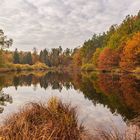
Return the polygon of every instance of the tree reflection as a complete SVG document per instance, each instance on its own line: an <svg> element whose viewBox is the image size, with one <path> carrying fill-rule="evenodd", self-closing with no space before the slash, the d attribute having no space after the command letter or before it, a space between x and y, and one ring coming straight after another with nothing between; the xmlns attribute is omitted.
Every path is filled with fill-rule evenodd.
<svg viewBox="0 0 140 140"><path fill-rule="evenodd" d="M34 85L32 86L36 87L38 83L39 84L41 88L47 89L49 86L53 89L58 89L60 92L64 86L67 90L72 87L71 80L72 80L69 74L67 73L51 72L47 72L49 73L17 73L11 74L7 76L7 75L0 76L0 85L1 89L4 87L10 86L14 86L17 90L18 86L29 86Z"/></svg>
<svg viewBox="0 0 140 140"><path fill-rule="evenodd" d="M7 102L12 103L13 101L11 96L7 94L3 93L4 92L0 90L0 113L2 113L4 109L2 106L6 106L6 104Z"/></svg>
<svg viewBox="0 0 140 140"><path fill-rule="evenodd" d="M138 115L139 115L140 109L140 102L139 104L140 98L140 79L138 79L134 76L130 75L122 75L104 74L105 73L97 74L93 73L89 74L90 73L86 74L84 73L81 79L79 89L83 92L85 96L92 100L94 104L99 103L103 104L104 105L109 107L112 113L116 113L116 112L124 116L124 119L131 119Z"/></svg>
<svg viewBox="0 0 140 140"><path fill-rule="evenodd" d="M129 108L133 108L132 109L135 114L138 112L140 112L140 79L133 78L135 77L131 75L127 76L129 75L122 75L120 79L121 88L122 92L122 98L125 102L125 103Z"/></svg>
<svg viewBox="0 0 140 140"><path fill-rule="evenodd" d="M112 113L116 114L116 112L120 114L125 118L123 119L131 119L135 118L135 116L139 115L140 109L140 78L136 78L135 76L131 75L123 75L108 74L100 73L98 74L94 72L90 73L84 73L74 72L70 73L54 72L46 72L48 73L40 72L24 72L20 73L14 73L6 75L0 75L0 90L4 87L12 86L14 85L16 89L20 86L29 86L33 85L35 91L37 89L38 85L46 90L48 87L54 90L59 90L60 93L63 88L68 89L73 88L80 91L84 94L85 98L87 98L92 101L95 105L98 104L103 104L103 105L108 107Z"/></svg>

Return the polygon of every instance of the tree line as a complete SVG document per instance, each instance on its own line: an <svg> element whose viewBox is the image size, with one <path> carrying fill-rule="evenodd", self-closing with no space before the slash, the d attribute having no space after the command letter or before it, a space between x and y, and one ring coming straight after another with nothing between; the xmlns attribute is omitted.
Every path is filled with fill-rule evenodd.
<svg viewBox="0 0 140 140"><path fill-rule="evenodd" d="M67 47L64 51L60 45L58 48L52 48L50 51L46 49L42 50L38 53L36 48L33 48L33 53L29 52L22 52L22 51L20 52L16 49L13 54L13 63L16 64L27 64L32 65L38 62L43 63L50 67L57 66L55 67L62 65L67 65L69 64L71 60L72 50L68 48Z"/></svg>
<svg viewBox="0 0 140 140"><path fill-rule="evenodd" d="M12 45L13 41L12 39L7 39L7 38L2 30L0 30L0 48L1 46L0 55L0 67L4 67L2 66L7 63L20 64L27 64L32 65L37 63L41 63L45 64L50 67L57 67L61 66L72 67L73 69L77 68L81 68L87 70L93 70L95 69L100 70L104 70L109 71L118 69L124 71L133 71L139 69L140 69L140 12L137 12L139 13L135 16L128 15L123 21L120 25L112 25L109 29L109 30L100 34L94 34L91 39L88 40L83 43L83 45L74 49L73 50L68 48L64 50L63 50L61 46L57 48L52 48L51 50L45 49L38 52L36 48L33 49L33 52L28 52L18 51L18 49L17 48L14 52L8 51L4 51L4 48L7 48Z"/></svg>
<svg viewBox="0 0 140 140"><path fill-rule="evenodd" d="M132 16L128 15L120 25L112 25L109 29L108 31L98 35L94 34L92 38L87 41L86 40L82 46L83 47L78 48L74 55L73 56L73 63L76 68L78 66L88 70L96 69L109 71L111 70L120 69L124 71L131 71L140 69L140 11L136 16Z"/></svg>

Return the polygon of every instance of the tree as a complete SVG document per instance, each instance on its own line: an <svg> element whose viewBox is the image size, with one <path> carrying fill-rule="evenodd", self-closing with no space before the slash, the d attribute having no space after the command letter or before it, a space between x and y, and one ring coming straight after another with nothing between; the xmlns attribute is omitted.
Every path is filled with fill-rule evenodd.
<svg viewBox="0 0 140 140"><path fill-rule="evenodd" d="M7 39L7 36L5 36L3 30L0 29L0 47L1 49L8 48L12 45L13 41L12 39Z"/></svg>
<svg viewBox="0 0 140 140"><path fill-rule="evenodd" d="M124 47L120 63L120 67L124 70L133 70L137 67L140 67L140 32L139 32L135 34L134 35L134 36L128 40L125 47Z"/></svg>
<svg viewBox="0 0 140 140"><path fill-rule="evenodd" d="M53 48L51 49L50 58L50 62L52 66L58 66L59 64L59 60L60 52L59 48Z"/></svg>
<svg viewBox="0 0 140 140"><path fill-rule="evenodd" d="M28 52L26 56L26 62L27 64L32 65L32 57L31 52Z"/></svg>
<svg viewBox="0 0 140 140"><path fill-rule="evenodd" d="M69 48L65 48L67 49L64 51L64 53L66 56L70 56L71 50Z"/></svg>
<svg viewBox="0 0 140 140"><path fill-rule="evenodd" d="M4 34L3 30L0 29L0 66L1 68L4 64L3 53L3 49L6 48L10 47L12 45L13 41L12 39L7 39L7 38Z"/></svg>
<svg viewBox="0 0 140 140"><path fill-rule="evenodd" d="M99 69L102 70L110 70L114 68L117 68L119 65L120 58L120 54L119 50L117 50L109 48L104 48L104 49L100 54L98 59L98 63L97 64Z"/></svg>
<svg viewBox="0 0 140 140"><path fill-rule="evenodd" d="M33 64L32 59L32 57L31 52L27 52L25 55L24 53L23 62L21 63L26 64L32 65Z"/></svg>
<svg viewBox="0 0 140 140"><path fill-rule="evenodd" d="M61 46L59 46L59 53L61 54L63 50Z"/></svg>
<svg viewBox="0 0 140 140"><path fill-rule="evenodd" d="M20 59L19 54L17 48L16 48L14 53L13 56L13 63L15 64L19 64L20 63Z"/></svg>
<svg viewBox="0 0 140 140"><path fill-rule="evenodd" d="M42 63L43 61L43 51L41 49L39 56L39 59Z"/></svg>
<svg viewBox="0 0 140 140"><path fill-rule="evenodd" d="M93 55L93 62L92 62L95 67L97 68L98 66L98 59L100 54L102 50L102 48L97 48L94 54Z"/></svg>
<svg viewBox="0 0 140 140"><path fill-rule="evenodd" d="M39 60L43 63L44 63L49 66L51 66L50 58L49 54L50 55L48 50L46 49L45 48L42 52L42 50L40 51Z"/></svg>
<svg viewBox="0 0 140 140"><path fill-rule="evenodd" d="M34 46L33 51L32 58L33 64L34 64L39 61L39 58L37 52L37 50Z"/></svg>
<svg viewBox="0 0 140 140"><path fill-rule="evenodd" d="M82 57L80 49L79 49L75 50L75 51L73 55L73 61L74 67L78 67L82 66Z"/></svg>

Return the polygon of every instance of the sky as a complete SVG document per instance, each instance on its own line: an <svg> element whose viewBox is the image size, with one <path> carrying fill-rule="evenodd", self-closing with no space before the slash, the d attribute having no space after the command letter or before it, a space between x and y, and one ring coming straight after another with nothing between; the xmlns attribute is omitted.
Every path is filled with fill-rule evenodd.
<svg viewBox="0 0 140 140"><path fill-rule="evenodd" d="M129 14L136 15L140 9L140 0L0 0L0 29L3 29L6 35L14 40L13 46L10 48L13 50L18 47L18 50L29 51L36 47L38 51L45 48L49 49L57 47L61 45L63 49L68 48L74 48L82 45L84 41L90 39L94 33L101 33L107 30L111 25L116 24L120 24L125 17Z"/></svg>

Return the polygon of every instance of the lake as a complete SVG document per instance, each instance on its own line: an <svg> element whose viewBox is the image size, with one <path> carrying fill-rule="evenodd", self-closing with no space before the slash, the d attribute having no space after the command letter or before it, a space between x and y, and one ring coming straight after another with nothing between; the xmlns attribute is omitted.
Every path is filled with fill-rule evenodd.
<svg viewBox="0 0 140 140"><path fill-rule="evenodd" d="M0 74L0 89L4 94L8 94L12 97L12 101L0 101L0 108L4 109L0 114L0 123L3 123L4 118L8 116L14 112L16 112L24 105L30 102L34 102L41 101L46 103L50 97L55 96L61 99L65 103L70 103L71 105L76 107L79 123L82 123L86 128L91 133L97 129L103 129L107 130L112 128L112 125L116 127L120 132L124 132L125 129L131 124L137 125L137 123L133 121L140 116L140 75L117 74L101 73L94 72L86 73L75 73L53 72L24 72L16 73L8 73Z"/></svg>

